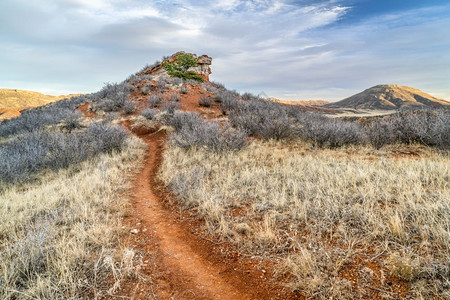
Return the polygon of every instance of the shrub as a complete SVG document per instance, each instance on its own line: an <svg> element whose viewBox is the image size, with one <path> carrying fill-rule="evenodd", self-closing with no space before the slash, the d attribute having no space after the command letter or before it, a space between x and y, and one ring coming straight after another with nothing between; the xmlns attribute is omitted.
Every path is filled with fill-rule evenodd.
<svg viewBox="0 0 450 300"><path fill-rule="evenodd" d="M68 115L64 121L64 127L70 132L73 130L81 127L81 123L80 121L82 118L83 117L81 112L77 111L75 111Z"/></svg>
<svg viewBox="0 0 450 300"><path fill-rule="evenodd" d="M179 131L184 127L188 127L192 130L194 126L202 121L201 117L196 113L192 112L188 112L176 111L171 117L166 119L165 122L166 125L171 126L176 130L174 131Z"/></svg>
<svg viewBox="0 0 450 300"><path fill-rule="evenodd" d="M163 77L160 77L158 81L157 82L157 89L158 89L160 93L164 93L167 83L167 79Z"/></svg>
<svg viewBox="0 0 450 300"><path fill-rule="evenodd" d="M365 129L368 141L374 148L379 149L385 145L390 144L396 141L396 130L394 125L392 121L384 119L377 121L375 121L367 125Z"/></svg>
<svg viewBox="0 0 450 300"><path fill-rule="evenodd" d="M114 100L108 99L104 99L100 100L92 106L92 107L94 111L98 111L111 112L118 111L122 105L118 105Z"/></svg>
<svg viewBox="0 0 450 300"><path fill-rule="evenodd" d="M151 108L155 108L159 106L158 105L162 103L163 100L162 95L158 94L154 94L150 96L149 96L148 100L148 104Z"/></svg>
<svg viewBox="0 0 450 300"><path fill-rule="evenodd" d="M179 109L180 105L176 102L170 102L172 101L165 103L162 108L162 110L166 112L166 113L171 115L174 114L175 110Z"/></svg>
<svg viewBox="0 0 450 300"><path fill-rule="evenodd" d="M149 120L151 120L157 115L159 111L156 109L147 108L145 109L141 112L141 114L142 116Z"/></svg>
<svg viewBox="0 0 450 300"><path fill-rule="evenodd" d="M396 113L392 120L394 126L396 131L396 137L398 141L406 143L411 143L415 142L431 146L449 147L450 143L450 111L446 110L407 110Z"/></svg>
<svg viewBox="0 0 450 300"><path fill-rule="evenodd" d="M136 111L137 110L137 106L135 102L131 100L129 100L124 104L123 109L124 114L130 114Z"/></svg>
<svg viewBox="0 0 450 300"><path fill-rule="evenodd" d="M108 112L117 111L123 108L126 103L127 103L130 92L133 87L127 83L123 82L124 83L117 84L107 83L100 92L93 94L95 99L92 106L95 112L101 110L101 111Z"/></svg>
<svg viewBox="0 0 450 300"><path fill-rule="evenodd" d="M191 79L199 82L203 82L203 78L199 74L194 71L189 71L189 68L197 66L197 59L194 55L185 53L181 53L177 55L177 60L171 63L167 62L164 62L163 65L166 70L171 77L177 77L186 80Z"/></svg>
<svg viewBox="0 0 450 300"><path fill-rule="evenodd" d="M180 78L176 77L169 77L168 80L169 83L173 85L181 85L183 82L184 81Z"/></svg>
<svg viewBox="0 0 450 300"><path fill-rule="evenodd" d="M443 148L450 148L450 111L446 110L421 110L407 110L398 112L395 114L372 122L365 128L368 139L372 146L379 148L387 144L394 143L418 143L430 146L435 146Z"/></svg>
<svg viewBox="0 0 450 300"><path fill-rule="evenodd" d="M213 81L211 81L210 84L214 87L219 90L225 90L225 86L221 83Z"/></svg>
<svg viewBox="0 0 450 300"><path fill-rule="evenodd" d="M219 90L215 95L215 101L221 104L221 109L223 114L225 115L230 111L236 109L238 104L238 99L236 94L227 90Z"/></svg>
<svg viewBox="0 0 450 300"><path fill-rule="evenodd" d="M148 95L151 91L151 85L148 85L144 86L141 90L142 94L144 95Z"/></svg>
<svg viewBox="0 0 450 300"><path fill-rule="evenodd" d="M94 94L93 95L95 99L103 99L108 98L116 102L123 101L124 101L123 98L127 98L133 88L133 86L132 85L127 83L128 82L124 82L120 83L106 83L100 91Z"/></svg>
<svg viewBox="0 0 450 300"><path fill-rule="evenodd" d="M179 102L180 100L180 96L176 93L172 93L170 96L169 101L175 102Z"/></svg>
<svg viewBox="0 0 450 300"><path fill-rule="evenodd" d="M120 151L129 133L123 126L116 126L108 124L105 122L98 122L100 123L95 123L89 126L86 131L87 135L86 141L91 142L89 146L93 146L93 154L104 153L110 153L114 151ZM94 140L95 142L90 141Z"/></svg>
<svg viewBox="0 0 450 300"><path fill-rule="evenodd" d="M187 86L184 85L180 87L180 92L183 94L187 94L188 92L189 91Z"/></svg>
<svg viewBox="0 0 450 300"><path fill-rule="evenodd" d="M126 83L127 82L130 84L136 83L142 81L151 81L153 80L153 76L152 75L132 74L126 79ZM147 66L146 66L142 71L147 70L145 69L149 67Z"/></svg>
<svg viewBox="0 0 450 300"><path fill-rule="evenodd" d="M260 99L260 98L250 93L246 92L241 95L242 100L247 101L251 100L255 100Z"/></svg>
<svg viewBox="0 0 450 300"><path fill-rule="evenodd" d="M297 117L301 125L299 133L303 139L311 141L316 146L321 148L326 147L334 148L352 144L360 144L365 142L365 133L361 125L355 122L345 122L338 119L329 118L315 113L309 114L299 114Z"/></svg>
<svg viewBox="0 0 450 300"><path fill-rule="evenodd" d="M81 162L91 157L100 153L109 153L115 150L120 150L124 142L128 135L127 131L122 127L114 126L102 122L91 125L83 131L75 132L65 132L37 131L10 139L0 147L0 184L20 182L33 179L31 176L47 168L55 170L68 167L69 165Z"/></svg>
<svg viewBox="0 0 450 300"><path fill-rule="evenodd" d="M184 114L183 117L177 120L184 120L184 123L179 123L178 128L171 136L171 141L180 148L187 149L194 147L199 147L209 151L218 153L226 151L233 151L241 149L247 145L246 135L245 132L238 130L234 130L229 127L221 128L217 122L206 121L200 118L197 114L192 113L190 114Z"/></svg>
<svg viewBox="0 0 450 300"><path fill-rule="evenodd" d="M247 132L248 134L266 139L283 139L291 136L291 121L286 112L285 108L280 105L280 104L260 99L253 99L236 105L235 105L230 113L230 121L233 126Z"/></svg>
<svg viewBox="0 0 450 300"><path fill-rule="evenodd" d="M206 96L202 96L200 97L198 102L199 106L206 107L211 107L213 100L210 98Z"/></svg>

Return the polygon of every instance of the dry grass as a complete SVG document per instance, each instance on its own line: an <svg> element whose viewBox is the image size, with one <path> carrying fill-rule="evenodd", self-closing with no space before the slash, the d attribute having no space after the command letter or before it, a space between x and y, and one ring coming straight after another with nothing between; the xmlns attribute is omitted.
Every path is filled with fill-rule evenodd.
<svg viewBox="0 0 450 300"><path fill-rule="evenodd" d="M297 143L287 144L257 141L241 152L216 155L199 150L187 151L171 146L166 150L160 177L177 194L180 205L194 211L205 219L207 231L219 239L231 241L242 251L277 262L279 278L294 290L299 290L307 296L319 299L371 297L391 297L410 294L423 299L433 297L450 298L450 208L449 177L450 158L447 153L435 153L425 148L420 148L421 156L417 158L392 156L395 145L379 151L359 147L336 150L316 150Z"/></svg>
<svg viewBox="0 0 450 300"><path fill-rule="evenodd" d="M0 120L4 119L8 119L20 115L20 111L24 109L29 108L35 107L43 105L66 98L69 98L73 96L78 96L79 94L55 96L42 94L37 92L23 90L11 89L0 89Z"/></svg>
<svg viewBox="0 0 450 300"><path fill-rule="evenodd" d="M0 195L0 299L97 299L114 294L119 288L122 280L130 276L136 276L135 265L137 258L132 250L120 245L119 240L121 219L127 204L120 195L127 186L127 176L138 166L145 146L137 139L132 137L121 153L110 155L101 155L91 160L58 172L43 174L39 184L9 188Z"/></svg>

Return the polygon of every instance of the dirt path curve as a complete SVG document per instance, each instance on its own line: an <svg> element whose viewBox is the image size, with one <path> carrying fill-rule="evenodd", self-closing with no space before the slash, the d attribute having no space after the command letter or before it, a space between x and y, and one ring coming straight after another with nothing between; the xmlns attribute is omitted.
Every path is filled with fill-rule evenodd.
<svg viewBox="0 0 450 300"><path fill-rule="evenodd" d="M157 171L162 158L163 145L165 140L165 133L161 131L147 134L138 134L142 140L146 142L148 146L144 167L136 176L133 183L132 196L133 207L143 226L149 229L158 244L158 251L165 269L172 275L169 291L172 295L162 296L177 299L255 299L244 291L238 289L227 281L231 281L224 274L227 270L227 266L216 265L201 256L188 240L192 239L191 233L179 224L165 207L158 195L157 186ZM171 289L181 289L184 291L175 291ZM185 293L187 289L190 293Z"/></svg>

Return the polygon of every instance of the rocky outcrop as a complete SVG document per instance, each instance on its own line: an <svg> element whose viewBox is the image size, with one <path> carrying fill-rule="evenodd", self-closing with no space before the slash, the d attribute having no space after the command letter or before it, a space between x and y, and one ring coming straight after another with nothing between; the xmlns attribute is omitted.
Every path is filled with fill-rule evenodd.
<svg viewBox="0 0 450 300"><path fill-rule="evenodd" d="M144 75L153 75L156 79L162 76L169 76L163 65L165 62L172 63L177 61L177 55L186 53L187 52L180 51L163 60L161 63L151 66L144 70L139 74ZM198 61L198 66L189 68L190 71L194 71L200 75L205 81L209 81L209 76L211 72L210 66L212 62L212 58L206 55L203 55L199 57L195 54L189 53L196 57Z"/></svg>

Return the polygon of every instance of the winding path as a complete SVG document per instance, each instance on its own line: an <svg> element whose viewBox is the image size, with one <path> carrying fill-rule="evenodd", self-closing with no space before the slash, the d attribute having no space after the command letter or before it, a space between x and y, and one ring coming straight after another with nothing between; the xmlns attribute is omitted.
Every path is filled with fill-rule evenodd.
<svg viewBox="0 0 450 300"><path fill-rule="evenodd" d="M207 260L192 246L196 237L180 225L174 218L173 214L165 208L163 202L160 198L163 193L157 181L157 173L162 157L163 146L165 139L165 134L162 130L153 133L143 134L138 134L142 140L146 142L148 146L144 166L136 176L133 183L132 196L133 208L137 218L142 221L142 226L149 229L153 239L157 239L158 251L166 272L172 274L171 282L167 285L168 291L162 291L163 297L178 299L255 299L255 297L236 287L230 281L242 281L243 278L230 279L228 266L221 266ZM145 234L143 231L138 234Z"/></svg>

